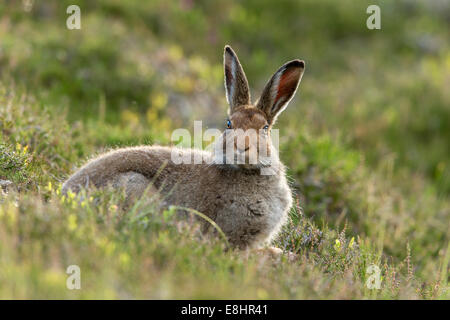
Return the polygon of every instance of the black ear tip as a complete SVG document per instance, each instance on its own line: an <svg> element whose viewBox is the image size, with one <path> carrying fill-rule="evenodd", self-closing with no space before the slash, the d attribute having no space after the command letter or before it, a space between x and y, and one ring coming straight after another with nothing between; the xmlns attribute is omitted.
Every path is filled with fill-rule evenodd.
<svg viewBox="0 0 450 320"><path fill-rule="evenodd" d="M281 70L285 70L289 68L297 68L303 70L304 70L305 66L305 62L302 60L297 59L290 61L286 63L281 67L279 71Z"/></svg>
<svg viewBox="0 0 450 320"><path fill-rule="evenodd" d="M229 54L234 55L234 52L232 48L230 47L232 46L226 45L224 49L225 52Z"/></svg>
<svg viewBox="0 0 450 320"><path fill-rule="evenodd" d="M292 66L298 67L304 69L305 67L305 62L302 60L297 59L295 60L294 60L291 62Z"/></svg>

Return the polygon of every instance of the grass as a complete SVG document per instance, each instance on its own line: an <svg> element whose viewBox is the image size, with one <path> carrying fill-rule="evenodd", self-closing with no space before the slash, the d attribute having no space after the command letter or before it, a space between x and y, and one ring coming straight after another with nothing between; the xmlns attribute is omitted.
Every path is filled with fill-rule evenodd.
<svg viewBox="0 0 450 320"><path fill-rule="evenodd" d="M82 8L82 30L70 31L65 28L65 8L74 1L37 1L29 12L18 2L0 3L0 139L0 180L13 182L0 190L0 298L113 298L398 299L449 299L450 219L449 179L450 97L447 89L450 70L448 4L413 1L381 2L382 30L374 32L365 29L367 3L348 1L283 1L279 6L265 0L242 3L230 1L198 2L152 1L151 5L138 1L75 1ZM184 221L171 210L158 209L158 199L143 199L123 212L123 195L114 190L96 191L81 198L60 196L60 183L86 159L109 148L141 144L170 144L170 132L177 127L193 128L193 120L203 119L208 126L223 127L226 109L223 87L221 56L224 43L234 46L248 75L254 98L272 72L287 59L303 58L308 66L297 97L280 118L281 158L286 164L296 201L288 223L273 244L298 256L293 262L286 255L279 262L257 254L247 255L227 248L223 240L202 235L191 217ZM66 290L67 266L74 264L81 266L82 290ZM367 287L369 265L380 267L382 288L373 291Z"/></svg>

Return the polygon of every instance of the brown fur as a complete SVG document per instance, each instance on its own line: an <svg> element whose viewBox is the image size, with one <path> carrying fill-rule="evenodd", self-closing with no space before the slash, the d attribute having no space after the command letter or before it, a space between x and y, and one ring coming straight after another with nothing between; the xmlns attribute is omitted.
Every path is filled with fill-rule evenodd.
<svg viewBox="0 0 450 320"><path fill-rule="evenodd" d="M141 146L120 149L104 154L90 161L73 174L63 185L63 192L70 190L77 193L82 188L92 186L100 188L109 185L119 188L124 187L127 194L133 198L141 196L151 182L153 191L159 190L163 198L163 205L178 205L195 209L207 215L217 223L226 235L233 246L240 248L260 247L270 241L286 220L292 201L291 191L287 183L283 164L275 156L272 160L273 175L261 175L260 170L264 163L235 165L216 164L212 161L216 153L192 149L181 149L158 146ZM277 78L282 78L285 70L289 71L285 80L279 82L287 87L266 88L265 91L277 93L275 100L270 97L260 100L258 107L251 105L247 81L239 62L231 48L226 46L224 59L225 71L225 85L230 105L230 120L234 129L262 129L277 116L277 111L269 112L278 99L285 99L287 103L294 93L303 72L303 62L301 68L298 63L281 70ZM201 164L174 164L171 157L173 152L203 155L205 161ZM271 146L269 131L264 135L259 136L267 145ZM245 155L246 159L251 152L258 152L258 148L249 148L246 144ZM237 61L234 69L237 75L233 73L228 61ZM222 138L229 134L235 134L233 130L227 130L223 133ZM220 138L215 146L222 149ZM208 222L204 222L204 230L209 228ZM283 109L284 105L279 105L278 112ZM240 149L236 144L234 149Z"/></svg>

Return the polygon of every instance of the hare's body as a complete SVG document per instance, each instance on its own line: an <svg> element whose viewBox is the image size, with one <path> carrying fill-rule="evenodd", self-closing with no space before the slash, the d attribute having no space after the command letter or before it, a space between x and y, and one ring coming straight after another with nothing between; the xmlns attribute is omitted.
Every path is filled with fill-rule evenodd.
<svg viewBox="0 0 450 320"><path fill-rule="evenodd" d="M124 187L130 197L140 197L147 187L157 189L163 196L163 203L169 205L178 205L191 208L200 211L215 221L229 238L230 243L240 248L253 247L260 245L271 239L287 217L287 213L291 205L291 195L281 163L278 171L273 175L260 175L259 171L249 170L240 170L206 164L174 164L171 160L172 148L143 146L139 147L121 149L110 152L90 161L70 178L63 186L64 193L69 189L76 192L82 187L93 185L97 187L103 187L109 184ZM207 157L212 155L202 151L178 149L179 152L199 152Z"/></svg>
<svg viewBox="0 0 450 320"><path fill-rule="evenodd" d="M155 146L146 146L121 149L104 154L90 161L73 175L63 184L63 192L70 190L77 192L84 187L94 186L100 188L109 185L119 188L124 188L129 199L138 198L150 189L149 193L158 192L161 196L163 205L175 205L191 208L201 212L215 221L227 236L231 244L240 248L258 247L271 240L285 220L292 203L291 191L287 183L284 167L279 160L271 141L270 131L279 113L283 111L295 93L304 70L304 62L299 60L290 61L281 67L269 81L256 105L251 104L247 80L237 57L228 45L224 52L225 82L226 94L230 109L227 128L216 141L212 153L190 149L179 149ZM172 159L187 159L179 155L190 153L190 159L195 159L194 154L201 155L199 163L188 164L184 161L180 164ZM204 222L204 230L210 225Z"/></svg>

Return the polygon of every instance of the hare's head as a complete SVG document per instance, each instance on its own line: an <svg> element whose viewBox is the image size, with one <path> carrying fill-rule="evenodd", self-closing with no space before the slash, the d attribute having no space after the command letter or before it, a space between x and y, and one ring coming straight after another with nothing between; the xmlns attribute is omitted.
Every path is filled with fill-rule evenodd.
<svg viewBox="0 0 450 320"><path fill-rule="evenodd" d="M226 96L229 106L229 116L226 122L226 128L215 147L215 162L237 168L255 169L269 166L278 158L273 146L271 138L271 130L279 114L285 109L295 93L304 71L304 61L294 60L286 63L278 69L266 85L258 101L252 105L248 82L237 56L230 47L226 45L224 53L224 67Z"/></svg>

